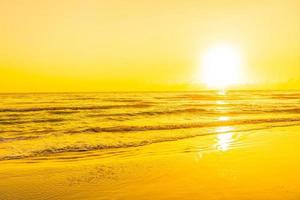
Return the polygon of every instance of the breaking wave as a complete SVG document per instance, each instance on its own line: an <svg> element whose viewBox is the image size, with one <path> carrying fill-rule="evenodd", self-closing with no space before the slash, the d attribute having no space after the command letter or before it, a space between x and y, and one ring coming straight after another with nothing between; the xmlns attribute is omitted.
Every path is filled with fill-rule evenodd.
<svg viewBox="0 0 300 200"><path fill-rule="evenodd" d="M46 157L54 154L72 152L83 152L119 148L137 147L160 142L177 141L182 139L215 134L218 127L234 127L234 131L244 131L257 130L275 127L300 125L300 92L281 92L277 91L271 92L260 91L250 92L230 92L226 95L218 95L212 91L205 92L159 93L102 93L28 94L1 94L0 115L0 160L11 160L27 158ZM223 117L228 120L219 120Z"/></svg>

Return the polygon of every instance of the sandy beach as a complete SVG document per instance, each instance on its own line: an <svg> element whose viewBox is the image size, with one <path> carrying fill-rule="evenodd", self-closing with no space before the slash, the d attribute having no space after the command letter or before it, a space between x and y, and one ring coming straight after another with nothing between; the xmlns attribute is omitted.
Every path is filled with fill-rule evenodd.
<svg viewBox="0 0 300 200"><path fill-rule="evenodd" d="M206 199L210 200L217 199L227 200L234 199L259 199L264 200L299 199L300 195L299 148L299 137L297 133L300 129L300 125L291 127L273 128L266 130L252 131L224 134L199 137L172 142L165 142L131 149L124 151L120 149L107 151L105 155L100 155L96 152L89 152L89 156L79 160L72 161L74 154L58 154L43 161L35 161L31 159L22 162L14 161L2 161L0 171L0 199L10 200L37 199L84 199L88 200L109 199Z"/></svg>
<svg viewBox="0 0 300 200"><path fill-rule="evenodd" d="M300 200L300 0L159 0L155 1L125 0L0 0L0 200Z"/></svg>

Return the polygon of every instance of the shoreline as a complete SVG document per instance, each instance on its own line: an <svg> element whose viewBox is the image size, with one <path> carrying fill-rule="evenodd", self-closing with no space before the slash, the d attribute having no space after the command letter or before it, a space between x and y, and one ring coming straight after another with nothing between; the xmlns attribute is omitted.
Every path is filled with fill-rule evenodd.
<svg viewBox="0 0 300 200"><path fill-rule="evenodd" d="M193 138L170 142L149 145L141 147L133 148L128 152L112 152L105 157L91 156L78 160L70 158L66 160L54 159L36 161L28 159L26 163L11 161L1 162L0 175L0 199L69 199L86 199L90 200L103 199L205 199L270 199L274 200L281 199L297 199L300 195L300 174L299 170L300 164L297 159L300 150L296 148L299 144L299 137L296 133L300 130L300 126L291 127L271 128L273 129L235 133L230 136L225 133L197 138Z"/></svg>

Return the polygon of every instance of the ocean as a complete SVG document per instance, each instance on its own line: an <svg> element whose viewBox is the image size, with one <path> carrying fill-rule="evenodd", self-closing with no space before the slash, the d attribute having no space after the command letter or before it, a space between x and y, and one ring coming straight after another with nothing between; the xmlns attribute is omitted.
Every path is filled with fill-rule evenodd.
<svg viewBox="0 0 300 200"><path fill-rule="evenodd" d="M87 93L32 93L0 94L0 161L11 161L26 162L30 161L41 162L48 159L70 161L92 157L106 157L123 154L135 147L145 146L150 144L183 140L189 138L231 133L267 129L275 127L283 127L300 125L300 92L294 91L229 91L225 92L209 91L201 91L197 92L135 92ZM225 148L234 148L240 144L236 141L235 145ZM208 145L201 148L210 149L214 147Z"/></svg>

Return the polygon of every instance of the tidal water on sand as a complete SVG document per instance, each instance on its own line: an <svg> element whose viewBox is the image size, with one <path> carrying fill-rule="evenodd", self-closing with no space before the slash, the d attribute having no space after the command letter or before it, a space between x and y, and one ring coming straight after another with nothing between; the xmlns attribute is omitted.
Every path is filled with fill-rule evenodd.
<svg viewBox="0 0 300 200"><path fill-rule="evenodd" d="M230 136L225 134L244 131L268 129L274 127L294 126L300 124L300 92L286 91L230 91L226 92L202 91L203 92L131 93L76 93L0 94L0 161L19 160L34 160L55 159L57 155L70 153L72 156L59 157L59 159L77 159L88 157L89 153L105 156L115 155L113 152L125 152L133 147L138 147L156 143L175 141L196 137L219 134L225 140L229 140Z"/></svg>
<svg viewBox="0 0 300 200"><path fill-rule="evenodd" d="M0 200L43 200L48 199L67 200L76 199L80 200L143 199L181 199L230 200L234 199L245 200L254 199L263 200L300 199L299 145L300 115L300 92L294 91L229 91L225 92L201 91L202 92L110 93L55 93L25 94L0 94Z"/></svg>

